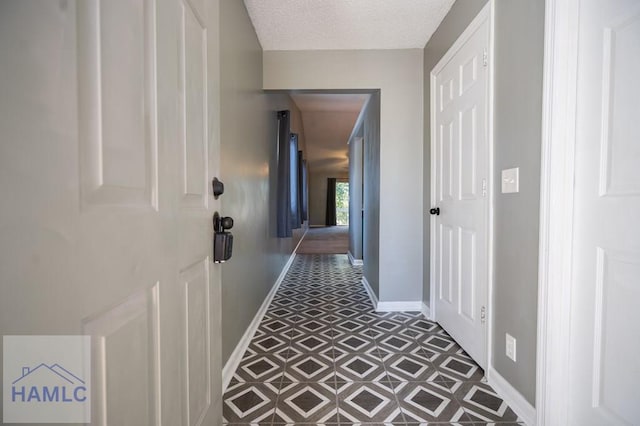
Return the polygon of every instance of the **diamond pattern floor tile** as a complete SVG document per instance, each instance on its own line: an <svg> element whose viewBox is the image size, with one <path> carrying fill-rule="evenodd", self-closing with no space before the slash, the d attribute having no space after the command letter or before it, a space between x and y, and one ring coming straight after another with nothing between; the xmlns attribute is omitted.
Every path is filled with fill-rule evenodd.
<svg viewBox="0 0 640 426"><path fill-rule="evenodd" d="M325 354L302 353L294 356L289 359L286 367L284 380L292 382L333 382L335 379L335 368L332 356Z"/></svg>
<svg viewBox="0 0 640 426"><path fill-rule="evenodd" d="M344 354L336 358L336 369L337 379L342 381L365 382L378 380L382 376L386 377L386 372L383 363L377 354L359 353L361 354Z"/></svg>
<svg viewBox="0 0 640 426"><path fill-rule="evenodd" d="M414 353L422 350L421 346L411 337L404 335L401 333L385 333L378 335L375 339L378 347L393 353Z"/></svg>
<svg viewBox="0 0 640 426"><path fill-rule="evenodd" d="M345 333L334 329L334 345L336 348L348 353L364 353L374 351L377 347L375 340L365 333Z"/></svg>
<svg viewBox="0 0 640 426"><path fill-rule="evenodd" d="M275 411L279 385L275 385L271 383L237 383L226 390L224 397L223 415L225 423L270 423Z"/></svg>
<svg viewBox="0 0 640 426"><path fill-rule="evenodd" d="M393 354L385 359L384 364L387 371L392 378L398 381L427 381L437 371L434 365L425 357L418 353L414 354Z"/></svg>
<svg viewBox="0 0 640 426"><path fill-rule="evenodd" d="M257 353L268 353L278 351L289 347L291 342L291 336L287 333L280 334L270 333L254 337L249 345L249 349Z"/></svg>
<svg viewBox="0 0 640 426"><path fill-rule="evenodd" d="M489 422L502 422L506 421L515 422L519 421L518 417L508 406L486 383L480 382L465 382L455 391L455 395L458 399L471 419L475 421L479 420Z"/></svg>
<svg viewBox="0 0 640 426"><path fill-rule="evenodd" d="M482 369L470 359L456 354L445 354L440 355L432 361L438 371L453 379L466 382L473 381L481 381L484 375Z"/></svg>
<svg viewBox="0 0 640 426"><path fill-rule="evenodd" d="M452 393L430 383L412 383L401 388L397 393L399 404L408 422L463 422L471 420L467 417L464 409Z"/></svg>
<svg viewBox="0 0 640 426"><path fill-rule="evenodd" d="M320 382L318 383L290 383L284 384L281 390L275 411L275 415L280 419L284 420L289 423L312 423L316 424L327 423L334 423L338 422L338 412L336 402L336 396L335 385L326 383Z"/></svg>
<svg viewBox="0 0 640 426"><path fill-rule="evenodd" d="M264 382L279 382L283 375L283 370L287 360L283 354L276 353L272 354L251 354L243 358L233 377L239 382L257 383Z"/></svg>
<svg viewBox="0 0 640 426"><path fill-rule="evenodd" d="M450 337L442 334L436 333L434 334L430 333L425 335L418 339L419 344L426 349L443 353L455 353L461 349L459 345Z"/></svg>
<svg viewBox="0 0 640 426"><path fill-rule="evenodd" d="M398 405L395 395L391 389L378 382L366 382L364 383L350 383L340 389L338 396L339 411L341 422L352 422L360 423L382 422L380 423L390 422L395 423L399 421L404 422L401 411Z"/></svg>
<svg viewBox="0 0 640 426"><path fill-rule="evenodd" d="M438 324L425 319L420 312L375 312L366 291L362 285L362 268L351 266L345 255L298 255L276 293L224 395L223 415L225 425L266 425L273 426L306 425L360 425L364 426L407 425L518 425L521 420L487 384L482 370Z"/></svg>
<svg viewBox="0 0 640 426"><path fill-rule="evenodd" d="M328 328L319 333L302 333L294 338L292 341L291 347L298 352L303 353L318 353L333 347L333 335L331 329Z"/></svg>

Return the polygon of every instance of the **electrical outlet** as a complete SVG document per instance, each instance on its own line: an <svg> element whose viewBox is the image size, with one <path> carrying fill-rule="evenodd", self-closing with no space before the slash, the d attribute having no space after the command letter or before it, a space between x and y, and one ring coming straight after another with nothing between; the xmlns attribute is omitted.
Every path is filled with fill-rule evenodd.
<svg viewBox="0 0 640 426"><path fill-rule="evenodd" d="M515 362L516 362L516 339L512 336L510 334L506 333L506 356Z"/></svg>

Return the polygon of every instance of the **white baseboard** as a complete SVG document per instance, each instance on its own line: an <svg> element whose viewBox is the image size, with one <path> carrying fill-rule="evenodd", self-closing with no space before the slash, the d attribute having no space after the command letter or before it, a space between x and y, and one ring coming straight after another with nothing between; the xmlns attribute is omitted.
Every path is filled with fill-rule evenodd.
<svg viewBox="0 0 640 426"><path fill-rule="evenodd" d="M429 320L432 320L431 315L430 308L426 303L422 302L421 311L424 317Z"/></svg>
<svg viewBox="0 0 640 426"><path fill-rule="evenodd" d="M536 410L513 386L492 367L490 365L487 375L488 383L496 392L509 406L527 426L535 426L536 420Z"/></svg>
<svg viewBox="0 0 640 426"><path fill-rule="evenodd" d="M283 269L283 273L282 271L281 274L278 279L283 278L286 273L285 268L287 271L293 261L293 259L304 238L305 238L309 230L308 226L305 230L305 231L296 245L296 246L293 250L290 258L287 264Z"/></svg>
<svg viewBox="0 0 640 426"><path fill-rule="evenodd" d="M365 276L363 274L362 281L363 285L369 296L372 304L374 308L375 309L378 303L378 299L371 287Z"/></svg>
<svg viewBox="0 0 640 426"><path fill-rule="evenodd" d="M378 312L407 312L411 311L416 312L420 312L422 309L422 301L380 301L377 303L376 310Z"/></svg>
<svg viewBox="0 0 640 426"><path fill-rule="evenodd" d="M359 266L363 265L363 260L361 259L355 259L351 252L349 250L347 253L349 260L350 264L354 266Z"/></svg>
<svg viewBox="0 0 640 426"><path fill-rule="evenodd" d="M378 298L373 291L367 279L363 275L362 280L363 285L369 296L372 304L377 312L393 312L422 311L422 302L420 301L415 302L411 301L405 302L382 302L378 300Z"/></svg>
<svg viewBox="0 0 640 426"><path fill-rule="evenodd" d="M224 366L222 372L222 389L223 395L231 380L241 361L244 354L247 349L267 310L285 277L295 258L297 250L306 235L305 232L294 249L290 257L284 266L279 276L266 297L253 319Z"/></svg>

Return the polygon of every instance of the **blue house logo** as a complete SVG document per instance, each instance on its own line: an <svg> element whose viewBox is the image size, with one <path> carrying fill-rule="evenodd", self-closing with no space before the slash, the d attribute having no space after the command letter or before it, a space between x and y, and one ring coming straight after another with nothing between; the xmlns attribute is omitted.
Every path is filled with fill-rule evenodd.
<svg viewBox="0 0 640 426"><path fill-rule="evenodd" d="M91 423L92 407L92 337L87 335L4 335L2 339L2 407L0 411L3 423L62 423L66 424L79 423Z"/></svg>
<svg viewBox="0 0 640 426"><path fill-rule="evenodd" d="M28 367L22 367L22 375L12 382L11 393L11 401L15 403L63 403L67 404L76 403L82 403L86 401L88 396L88 391L85 381L65 368L58 364L49 365L42 363L32 368Z"/></svg>

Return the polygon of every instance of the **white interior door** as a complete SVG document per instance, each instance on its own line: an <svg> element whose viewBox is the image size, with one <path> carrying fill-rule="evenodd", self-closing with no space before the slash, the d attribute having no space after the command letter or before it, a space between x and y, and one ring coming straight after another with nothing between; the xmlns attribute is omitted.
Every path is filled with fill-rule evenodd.
<svg viewBox="0 0 640 426"><path fill-rule="evenodd" d="M221 417L219 270L211 261L212 213L218 202L213 200L209 184L217 168L218 150L215 58L217 46L217 2L177 0L98 0L33 2L16 0L0 2L0 193L3 199L0 214L0 335L90 335L92 339L92 425L179 425L218 424Z"/></svg>
<svg viewBox="0 0 640 426"><path fill-rule="evenodd" d="M635 0L582 0L580 3L575 168L574 242L570 347L569 424L574 425L625 425L638 424L640 413L637 394L640 372L638 357L640 350L640 312L637 307L640 296L640 147L640 130L637 125L640 115L640 4Z"/></svg>
<svg viewBox="0 0 640 426"><path fill-rule="evenodd" d="M435 318L482 367L486 367L487 339L485 316L487 293L488 246L488 177L489 165L488 142L488 59L490 28L488 9L486 7L434 69L431 75L432 147L432 206L439 208L440 214L432 216L432 305L435 309Z"/></svg>

